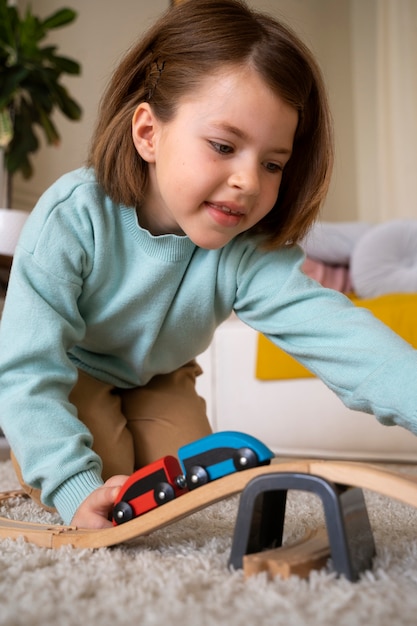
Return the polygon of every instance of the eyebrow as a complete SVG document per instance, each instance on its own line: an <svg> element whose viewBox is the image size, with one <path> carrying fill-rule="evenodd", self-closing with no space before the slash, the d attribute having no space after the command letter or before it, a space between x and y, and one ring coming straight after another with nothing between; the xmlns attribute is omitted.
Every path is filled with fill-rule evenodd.
<svg viewBox="0 0 417 626"><path fill-rule="evenodd" d="M213 127L230 133L242 139L247 140L249 139L249 135L243 131L239 128L231 124L221 122L217 123L213 123ZM286 148L277 148L272 150L272 152L279 154L291 155L293 150Z"/></svg>

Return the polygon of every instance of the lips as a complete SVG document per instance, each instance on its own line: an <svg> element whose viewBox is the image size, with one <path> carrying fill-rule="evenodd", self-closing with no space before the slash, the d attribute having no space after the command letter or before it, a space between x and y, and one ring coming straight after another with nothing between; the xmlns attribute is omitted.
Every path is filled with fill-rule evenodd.
<svg viewBox="0 0 417 626"><path fill-rule="evenodd" d="M206 204L214 209L222 212L228 215L243 216L244 212L233 206L226 204L215 203L207 202Z"/></svg>
<svg viewBox="0 0 417 626"><path fill-rule="evenodd" d="M205 203L209 213L216 223L222 226L229 227L234 227L238 225L245 214L240 208L233 204L227 203L228 204L207 202Z"/></svg>

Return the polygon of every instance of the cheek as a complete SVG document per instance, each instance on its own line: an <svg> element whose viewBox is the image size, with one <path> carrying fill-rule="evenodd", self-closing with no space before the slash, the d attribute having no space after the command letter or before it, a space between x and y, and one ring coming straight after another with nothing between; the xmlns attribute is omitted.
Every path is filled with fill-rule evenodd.
<svg viewBox="0 0 417 626"><path fill-rule="evenodd" d="M263 204L265 215L271 210L275 204L279 194L280 182L278 184L274 183L269 185L268 189L265 189L265 193L263 197ZM270 208L264 208L268 206Z"/></svg>
<svg viewBox="0 0 417 626"><path fill-rule="evenodd" d="M178 163L174 163L169 169L169 171L165 170L165 176L163 186L166 199L169 206L176 210L181 210L193 202L196 194L195 188L196 186L196 179L195 175L191 174L182 162Z"/></svg>

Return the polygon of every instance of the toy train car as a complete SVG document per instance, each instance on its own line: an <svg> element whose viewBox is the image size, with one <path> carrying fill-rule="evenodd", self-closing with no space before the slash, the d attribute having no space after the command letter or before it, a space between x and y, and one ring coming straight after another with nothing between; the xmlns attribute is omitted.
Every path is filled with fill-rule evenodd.
<svg viewBox="0 0 417 626"><path fill-rule="evenodd" d="M235 431L224 431L215 433L179 448L178 457L189 489L193 489L214 480L235 472L261 465L268 465L274 454L269 448L253 436Z"/></svg>
<svg viewBox="0 0 417 626"><path fill-rule="evenodd" d="M114 505L112 519L114 525L119 525L143 514L181 495L188 491L181 466L176 458L168 455L134 472L126 481L119 493Z"/></svg>

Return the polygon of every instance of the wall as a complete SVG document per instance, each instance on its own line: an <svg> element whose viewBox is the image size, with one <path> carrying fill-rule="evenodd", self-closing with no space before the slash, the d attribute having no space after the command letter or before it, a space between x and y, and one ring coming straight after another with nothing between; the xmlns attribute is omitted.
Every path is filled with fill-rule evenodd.
<svg viewBox="0 0 417 626"><path fill-rule="evenodd" d="M117 61L142 30L146 28L168 5L168 0L120 0L116 2L109 0L71 0L67 3L78 12L78 18L73 24L53 33L53 41L59 44L62 55L72 56L82 63L82 77L67 78L66 84L73 95L82 105L84 112L82 122L70 122L57 113L56 122L63 138L59 148L45 147L35 155L35 176L27 182L16 177L14 187L14 207L30 210L41 193L61 174L83 164L102 91ZM334 117L336 130L336 163L332 186L326 203L323 209L323 218L336 221L356 219L356 170L352 165L355 159L350 30L350 0L249 0L250 5L275 15L292 26L314 51L324 72ZM32 9L39 15L46 16L65 5L61 0L32 0ZM20 0L19 5L26 6L26 0Z"/></svg>
<svg viewBox="0 0 417 626"><path fill-rule="evenodd" d="M416 175L417 157L417 6L416 0L351 0L351 27L353 58L354 93L354 113L357 151L355 160L359 217L372 222L381 222L392 219L416 218L417 212L417 179Z"/></svg>
<svg viewBox="0 0 417 626"><path fill-rule="evenodd" d="M377 34L376 13L375 4L378 0L352 0L352 23L351 31L353 55L352 59L354 82L354 90L353 88L356 143L360 148L353 163L356 170L358 214L363 220L375 221L377 213L375 205L375 191L378 185L378 178L376 164L377 128L375 111L377 111L377 61L375 51Z"/></svg>

